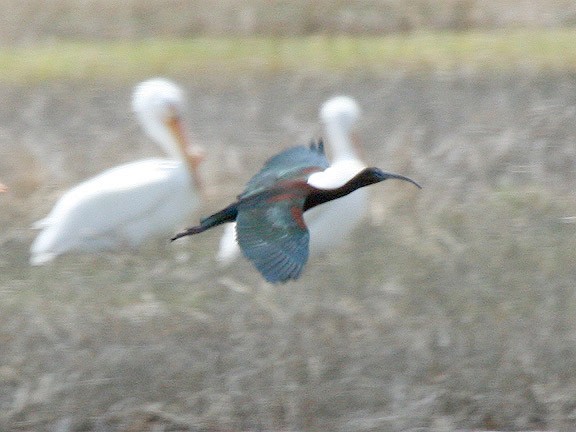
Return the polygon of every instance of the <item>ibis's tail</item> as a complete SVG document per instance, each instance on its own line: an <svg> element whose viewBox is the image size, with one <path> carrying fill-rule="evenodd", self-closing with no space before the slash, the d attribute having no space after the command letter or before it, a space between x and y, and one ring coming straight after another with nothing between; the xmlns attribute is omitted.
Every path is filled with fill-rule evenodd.
<svg viewBox="0 0 576 432"><path fill-rule="evenodd" d="M237 203L235 203L212 215L201 220L200 225L195 226L187 229L177 234L171 238L171 242L185 236L197 234L224 223L233 222L235 221L238 213L237 208Z"/></svg>

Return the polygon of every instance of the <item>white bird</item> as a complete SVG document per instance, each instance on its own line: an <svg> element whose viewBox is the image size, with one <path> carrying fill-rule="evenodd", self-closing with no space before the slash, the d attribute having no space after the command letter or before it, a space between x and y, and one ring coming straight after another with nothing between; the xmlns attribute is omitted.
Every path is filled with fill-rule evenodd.
<svg viewBox="0 0 576 432"><path fill-rule="evenodd" d="M360 158L352 141L351 132L360 115L360 110L357 104L352 98L345 96L338 96L330 99L323 104L320 110L320 118L323 123L327 137L327 142L332 154L332 162L329 168L323 173L323 179L330 179L330 184L323 187L330 188L337 187L345 183L366 167ZM368 192L366 188L361 188L342 198L311 209L304 214L304 220L310 232L310 255L317 255L325 252L340 244L360 222L367 211L368 205ZM236 231L235 224L227 224L220 242L217 260L224 265L228 265L240 256L240 249L236 241Z"/></svg>
<svg viewBox="0 0 576 432"><path fill-rule="evenodd" d="M151 238L163 235L168 237L199 208L201 183L198 168L202 158L200 152L189 148L182 118L185 110L185 98L181 89L169 80L158 78L145 81L136 86L133 93L132 106L145 132L163 148L170 158L152 158L117 166L79 184L65 193L46 217L35 224L34 228L43 229L32 244L30 261L31 265L42 265L67 252L92 252L125 248L134 248Z"/></svg>

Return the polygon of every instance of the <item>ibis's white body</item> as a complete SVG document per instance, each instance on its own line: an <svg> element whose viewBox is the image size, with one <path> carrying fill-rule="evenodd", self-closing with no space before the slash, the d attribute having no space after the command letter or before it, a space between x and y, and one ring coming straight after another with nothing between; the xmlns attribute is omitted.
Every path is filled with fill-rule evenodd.
<svg viewBox="0 0 576 432"><path fill-rule="evenodd" d="M320 117L324 125L327 135L327 142L332 154L332 162L329 168L322 172L312 174L307 182L316 188L327 189L340 187L366 167L355 150L350 137L350 131L359 117L360 111L355 101L348 97L341 96L333 98L324 103L320 111ZM326 252L341 243L347 236L359 223L365 215L368 204L368 192L366 188L361 188L346 196L337 200L331 201L309 210L303 216L310 233L310 254L315 255ZM235 238L235 224L227 224L221 240L217 259L224 264L229 264L240 255L240 250Z"/></svg>
<svg viewBox="0 0 576 432"><path fill-rule="evenodd" d="M133 101L134 108L144 128L173 157L169 159L154 158L129 163L108 170L72 188L61 197L47 217L36 223L33 227L42 229L31 247L31 265L41 265L64 253L75 251L90 252L136 247L152 237L166 236L167 241L171 234L190 217L199 205L199 199L190 165L186 163L185 144L181 140L183 135L173 134L165 122L166 118L175 119L182 107L183 99L181 92L175 85L167 81L158 79L144 82L136 88Z"/></svg>

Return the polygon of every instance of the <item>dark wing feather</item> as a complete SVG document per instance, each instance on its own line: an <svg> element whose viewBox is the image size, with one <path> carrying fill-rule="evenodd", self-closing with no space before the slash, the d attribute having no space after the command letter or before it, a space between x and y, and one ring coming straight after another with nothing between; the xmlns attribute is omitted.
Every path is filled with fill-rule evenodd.
<svg viewBox="0 0 576 432"><path fill-rule="evenodd" d="M234 203L212 215L208 217L201 219L201 224L187 229L177 234L171 238L171 242L185 236L197 234L205 231L211 228L228 222L232 222L236 219L238 211L237 208L237 203Z"/></svg>
<svg viewBox="0 0 576 432"><path fill-rule="evenodd" d="M290 279L298 279L308 258L309 233L304 225L302 218L303 198L293 198L264 205L248 206L244 209L240 203L237 219L237 240L244 254L255 266L270 283L285 282Z"/></svg>
<svg viewBox="0 0 576 432"><path fill-rule="evenodd" d="M243 193L237 198L241 199L256 194L273 186L280 181L284 179L299 177L304 172L312 168L317 168L317 170L324 170L330 165L324 153L324 148L321 140L317 143L312 142L310 146L298 146L290 148L269 159L261 170L255 175L251 179L247 184Z"/></svg>

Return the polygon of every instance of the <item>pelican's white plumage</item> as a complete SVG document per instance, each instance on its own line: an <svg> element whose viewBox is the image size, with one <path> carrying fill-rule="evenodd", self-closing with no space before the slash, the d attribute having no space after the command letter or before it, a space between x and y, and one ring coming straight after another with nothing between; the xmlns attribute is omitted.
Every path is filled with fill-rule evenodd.
<svg viewBox="0 0 576 432"><path fill-rule="evenodd" d="M351 132L359 118L361 113L357 104L352 98L345 96L338 96L330 99L323 104L320 110L320 117L326 132L328 144L332 154L331 166L319 176L312 175L308 182L314 186L324 188L333 188L338 187L345 183L366 167L365 163L361 160L353 142ZM304 218L310 230L310 254L315 255L325 252L335 247L344 240L365 216L368 207L369 191L365 188L361 188L340 199L332 201L312 209L305 213Z"/></svg>
<svg viewBox="0 0 576 432"><path fill-rule="evenodd" d="M172 82L158 78L143 82L136 86L133 93L132 106L143 128L164 150L171 158L154 158L133 162L115 167L79 184L65 193L46 217L33 226L42 230L32 244L30 262L34 265L41 265L64 253L76 251L91 252L138 246L148 239L162 235L170 236L199 206L199 186L198 165L201 159L199 155L188 152L188 145L184 131L182 117L185 110L184 92Z"/></svg>
<svg viewBox="0 0 576 432"><path fill-rule="evenodd" d="M360 158L351 139L351 132L360 115L360 110L357 104L352 98L345 96L338 96L330 99L323 104L320 110L320 118L323 124L327 137L327 141L332 157L331 167L322 172L312 174L308 180L311 185L324 189L340 187L366 167ZM344 197L311 209L304 214L304 219L310 232L310 254L315 255L325 252L339 244L359 223L365 215L368 204L368 192L366 188L361 188ZM220 242L217 260L224 264L229 264L240 255L240 250L235 238L235 224L227 224Z"/></svg>

